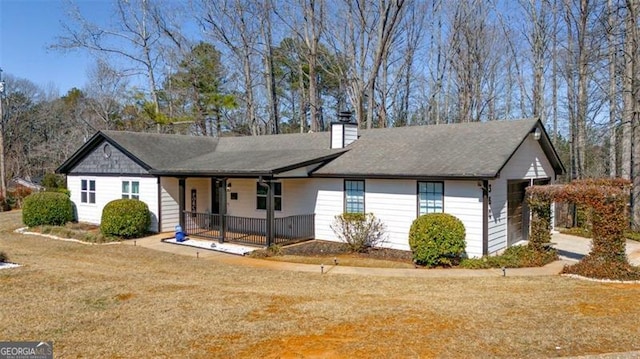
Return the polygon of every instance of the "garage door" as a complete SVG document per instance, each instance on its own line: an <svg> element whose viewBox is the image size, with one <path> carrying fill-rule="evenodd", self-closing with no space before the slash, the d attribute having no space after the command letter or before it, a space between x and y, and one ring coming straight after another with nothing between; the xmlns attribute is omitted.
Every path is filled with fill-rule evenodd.
<svg viewBox="0 0 640 359"><path fill-rule="evenodd" d="M507 223L508 231L508 246L523 240L528 240L529 224L529 211L525 199L525 188L529 185L529 181L524 181L518 180L516 181L508 181L508 219Z"/></svg>

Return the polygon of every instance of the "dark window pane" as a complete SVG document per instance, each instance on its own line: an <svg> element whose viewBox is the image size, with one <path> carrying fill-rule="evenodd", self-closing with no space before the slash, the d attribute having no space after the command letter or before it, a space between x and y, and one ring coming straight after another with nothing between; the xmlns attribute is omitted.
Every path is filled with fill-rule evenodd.
<svg viewBox="0 0 640 359"><path fill-rule="evenodd" d="M89 203L95 203L95 193L93 192L89 192Z"/></svg>
<svg viewBox="0 0 640 359"><path fill-rule="evenodd" d="M283 195L282 194L282 184L280 183L273 183L274 195L279 196Z"/></svg>
<svg viewBox="0 0 640 359"><path fill-rule="evenodd" d="M260 184L260 183L255 184L257 185L256 190L257 190L257 194L260 195L266 196L267 192L267 188L261 185Z"/></svg>
<svg viewBox="0 0 640 359"><path fill-rule="evenodd" d="M260 209L265 210L266 208L266 197L257 197L257 209Z"/></svg>
<svg viewBox="0 0 640 359"><path fill-rule="evenodd" d="M282 209L282 198L280 197L274 197L274 210L279 211L283 210Z"/></svg>
<svg viewBox="0 0 640 359"><path fill-rule="evenodd" d="M81 189L82 191L86 191L87 189L87 180L81 180Z"/></svg>
<svg viewBox="0 0 640 359"><path fill-rule="evenodd" d="M91 191L95 191L95 182L96 181L92 180L90 181L89 182L89 190Z"/></svg>
<svg viewBox="0 0 640 359"><path fill-rule="evenodd" d="M87 203L87 192L81 192L81 203Z"/></svg>

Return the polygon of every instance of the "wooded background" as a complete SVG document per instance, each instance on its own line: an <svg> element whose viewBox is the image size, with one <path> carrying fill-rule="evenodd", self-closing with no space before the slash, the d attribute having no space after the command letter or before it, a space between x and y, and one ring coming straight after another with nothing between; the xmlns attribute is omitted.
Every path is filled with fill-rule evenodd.
<svg viewBox="0 0 640 359"><path fill-rule="evenodd" d="M608 176L630 178L635 184L632 198L640 198L640 69L640 0L393 0L239 0L195 1L114 0L108 25L93 24L71 2L61 35L50 45L53 50L82 50L96 59L85 86L60 95L55 89L41 88L28 80L14 77L6 69L0 135L0 174L3 193L5 180L14 176L37 177L53 170L95 132L103 128L210 136L253 135L326 130L340 110L352 110L362 128L403 126L540 117L567 167L565 179ZM632 200L635 222L640 223L640 207Z"/></svg>

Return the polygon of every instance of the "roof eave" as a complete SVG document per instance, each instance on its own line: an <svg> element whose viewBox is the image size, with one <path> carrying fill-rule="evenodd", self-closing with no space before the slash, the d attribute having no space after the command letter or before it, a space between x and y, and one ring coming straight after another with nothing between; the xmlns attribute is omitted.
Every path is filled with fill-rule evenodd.
<svg viewBox="0 0 640 359"><path fill-rule="evenodd" d="M316 178L343 178L366 179L402 179L425 180L492 180L497 178L498 174L438 174L434 175L424 174L388 174L362 173L324 174L320 173L320 174L315 173L310 176Z"/></svg>
<svg viewBox="0 0 640 359"><path fill-rule="evenodd" d="M221 171L219 170L215 171L209 170L203 171L169 169L165 170L149 170L150 173L157 176L172 177L218 177L222 178L237 177L246 177L251 178L263 176L264 177L270 177L274 174L272 171L256 170L237 170Z"/></svg>

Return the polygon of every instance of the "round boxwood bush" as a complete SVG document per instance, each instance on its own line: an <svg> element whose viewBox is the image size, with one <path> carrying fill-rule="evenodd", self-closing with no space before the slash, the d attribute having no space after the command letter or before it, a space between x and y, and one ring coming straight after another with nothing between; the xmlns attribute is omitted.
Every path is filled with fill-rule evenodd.
<svg viewBox="0 0 640 359"><path fill-rule="evenodd" d="M39 192L27 196L24 200L22 216L23 222L26 226L31 227L42 225L61 225L74 220L74 215L73 204L68 196L63 193L55 192Z"/></svg>
<svg viewBox="0 0 640 359"><path fill-rule="evenodd" d="M432 213L423 215L414 220L410 229L409 238L409 244L414 256L414 260L419 264L431 267L442 265L450 266L459 262L464 254L466 244L465 241L465 229L463 224L457 217L444 213Z"/></svg>
<svg viewBox="0 0 640 359"><path fill-rule="evenodd" d="M150 225L150 213L148 207L144 202L134 199L119 199L107 203L103 209L100 228L102 233L106 236L113 236L123 238L137 238L145 235Z"/></svg>

